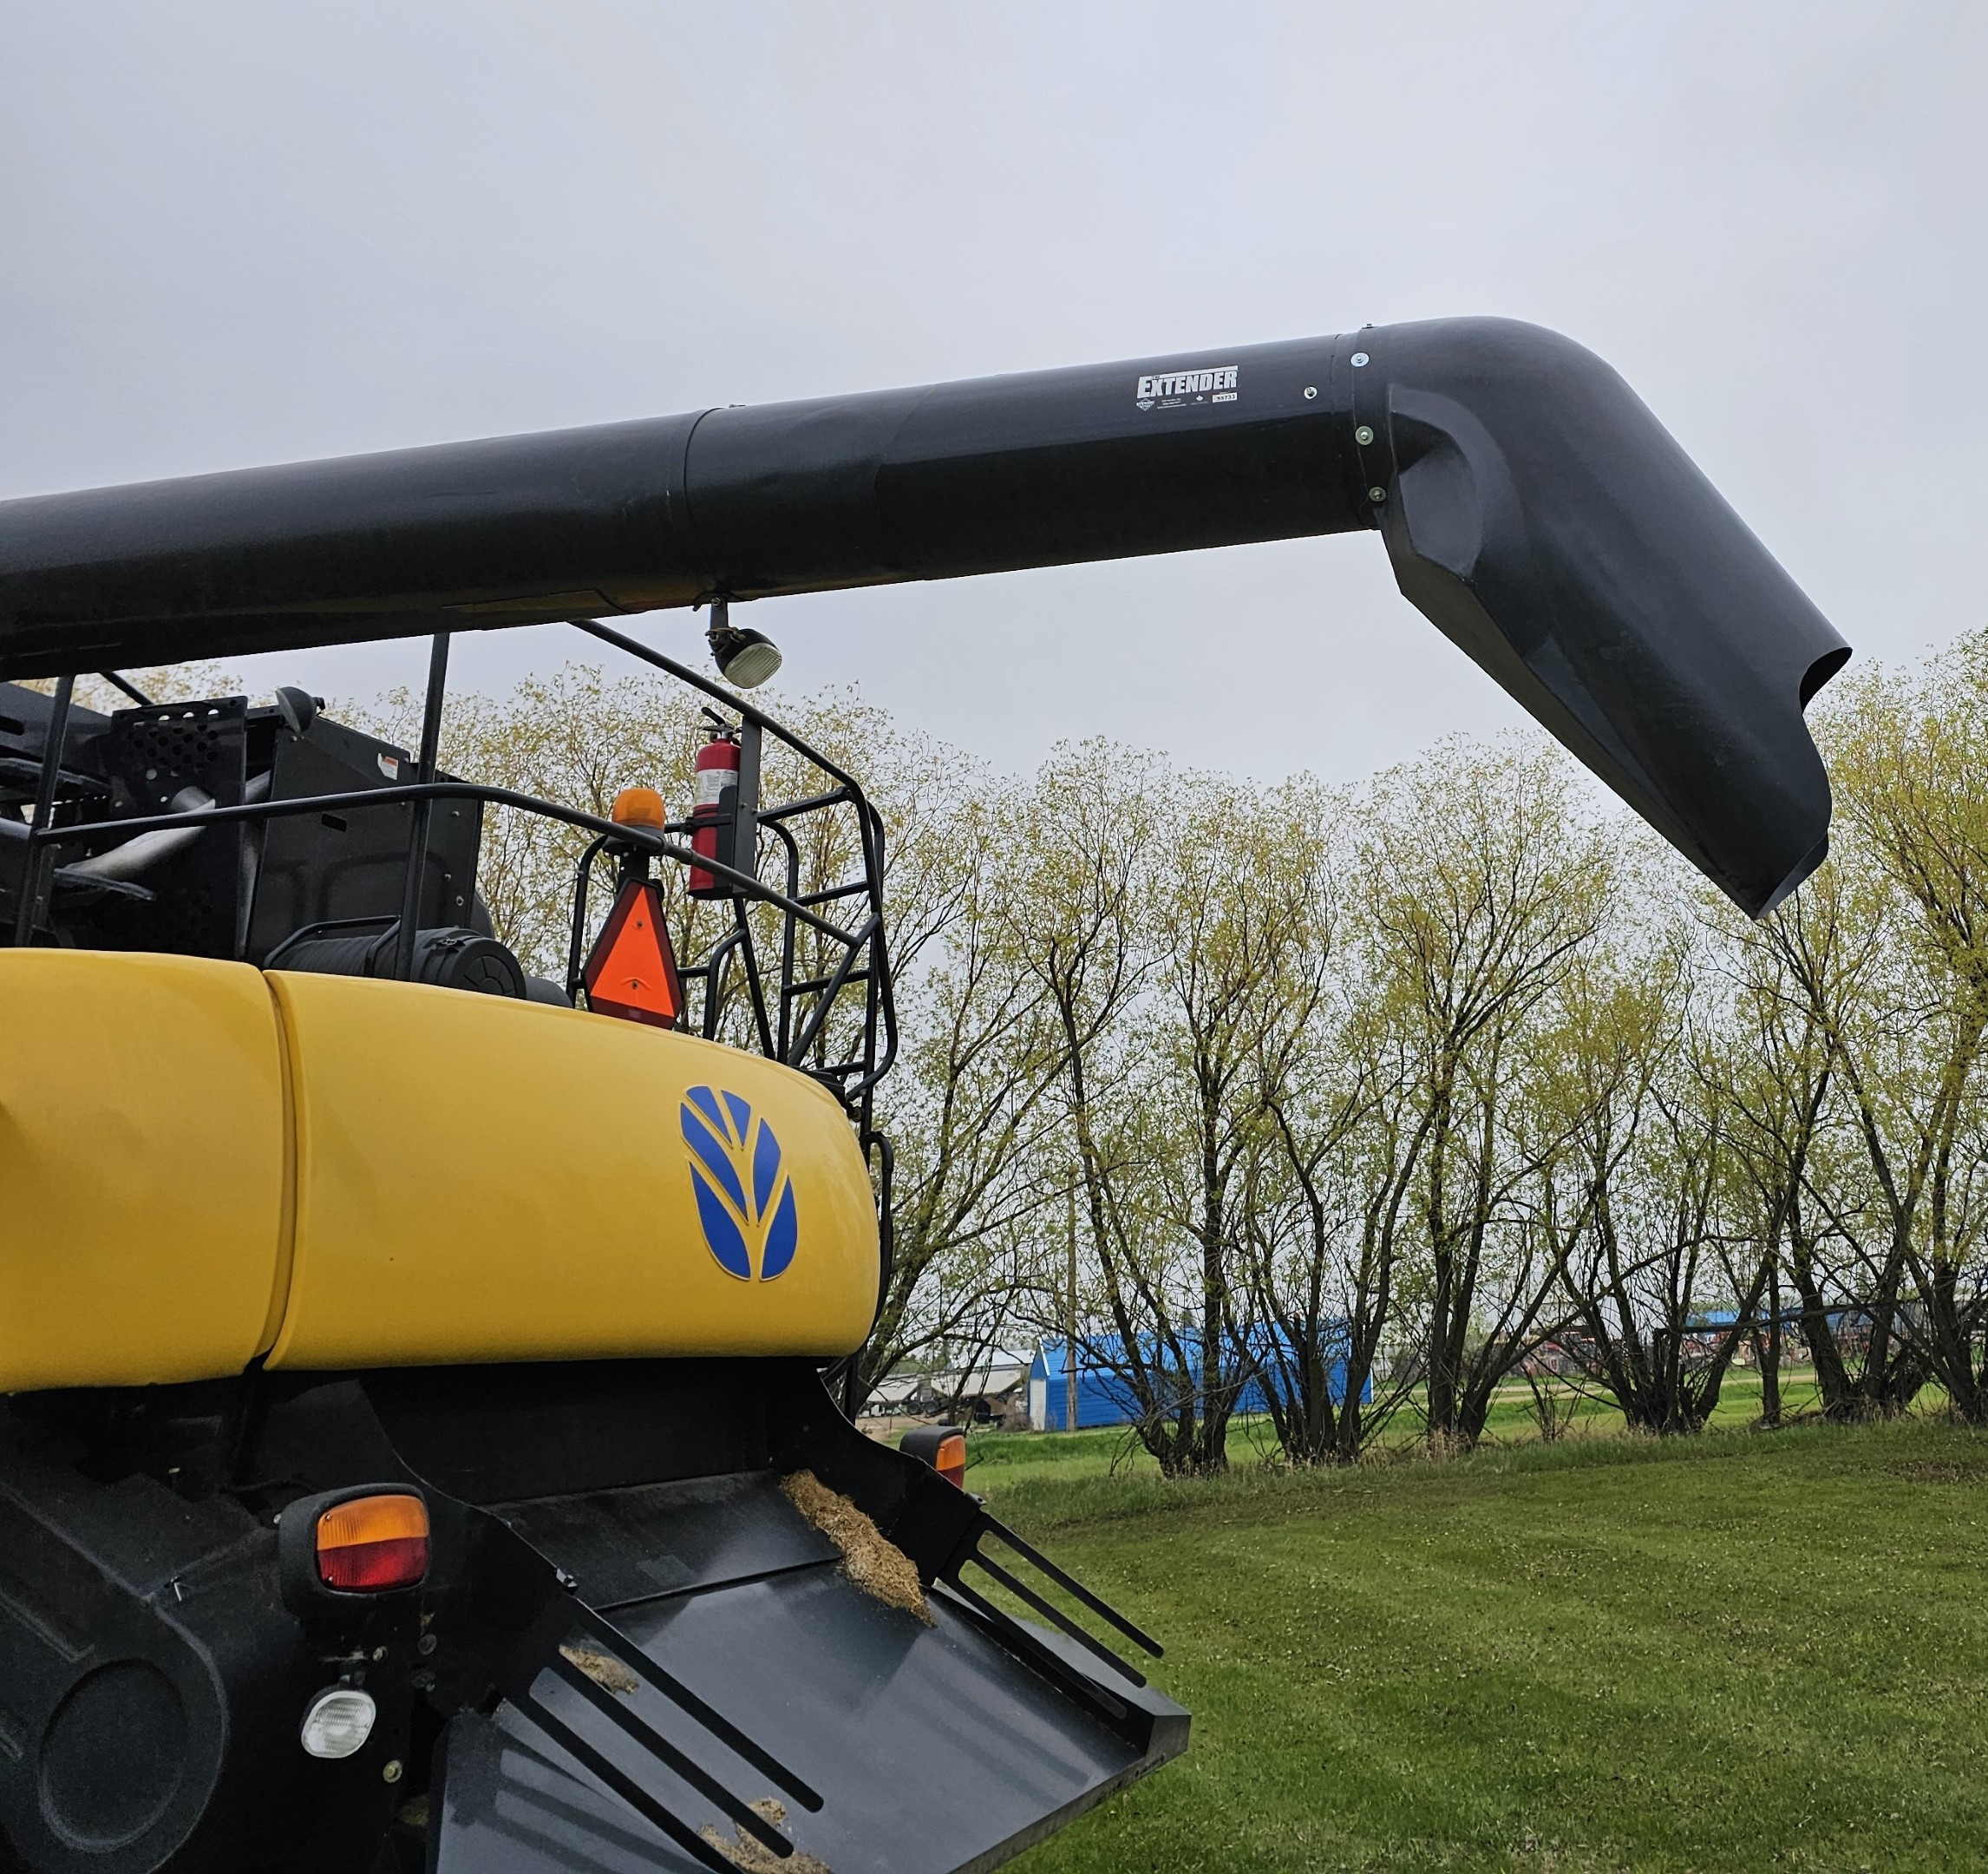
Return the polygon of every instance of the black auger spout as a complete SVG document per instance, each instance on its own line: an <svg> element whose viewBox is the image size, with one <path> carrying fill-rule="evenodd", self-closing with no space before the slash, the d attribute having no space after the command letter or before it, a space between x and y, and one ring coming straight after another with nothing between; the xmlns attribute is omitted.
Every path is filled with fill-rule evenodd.
<svg viewBox="0 0 1988 1874"><path fill-rule="evenodd" d="M1745 910L1762 915L1808 875L1827 851L1829 789L1802 711L1849 649L1617 373L1567 338L1510 320L1455 319L1376 328L1343 336L284 466L0 503L0 678L250 652L1007 570L1377 527L1407 596Z"/></svg>

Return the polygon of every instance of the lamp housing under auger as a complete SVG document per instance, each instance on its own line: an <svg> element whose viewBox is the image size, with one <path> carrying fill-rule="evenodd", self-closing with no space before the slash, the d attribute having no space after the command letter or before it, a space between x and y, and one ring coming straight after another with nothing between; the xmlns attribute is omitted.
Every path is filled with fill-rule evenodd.
<svg viewBox="0 0 1988 1874"><path fill-rule="evenodd" d="M725 681L740 689L756 688L768 681L781 668L783 655L771 639L755 629L736 626L729 621L729 601L722 598L713 601L711 619L707 631L707 640L713 659Z"/></svg>

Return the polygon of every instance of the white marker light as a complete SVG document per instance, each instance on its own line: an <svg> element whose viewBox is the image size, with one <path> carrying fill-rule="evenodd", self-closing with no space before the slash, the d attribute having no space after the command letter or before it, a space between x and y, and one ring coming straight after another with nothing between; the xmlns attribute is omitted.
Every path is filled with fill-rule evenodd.
<svg viewBox="0 0 1988 1874"><path fill-rule="evenodd" d="M317 1694L307 1708L300 1729L300 1742L308 1754L322 1759L343 1759L358 1752L368 1740L377 1713L373 1697L361 1690L336 1687Z"/></svg>

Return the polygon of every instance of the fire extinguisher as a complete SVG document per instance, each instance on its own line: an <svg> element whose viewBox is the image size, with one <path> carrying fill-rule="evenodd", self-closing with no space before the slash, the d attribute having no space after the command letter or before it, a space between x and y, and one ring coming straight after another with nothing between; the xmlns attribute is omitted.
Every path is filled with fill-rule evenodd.
<svg viewBox="0 0 1988 1874"><path fill-rule="evenodd" d="M729 862L731 843L724 839L725 829L736 820L742 750L732 731L714 730L709 741L698 750L696 759L693 849L701 859ZM686 887L690 895L699 897L729 897L736 888L705 868L693 867Z"/></svg>

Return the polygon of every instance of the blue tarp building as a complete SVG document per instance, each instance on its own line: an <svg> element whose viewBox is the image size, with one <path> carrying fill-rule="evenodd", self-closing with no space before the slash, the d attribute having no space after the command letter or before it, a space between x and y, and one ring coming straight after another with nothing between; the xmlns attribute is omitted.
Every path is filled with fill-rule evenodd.
<svg viewBox="0 0 1988 1874"><path fill-rule="evenodd" d="M1129 1424L1140 1415L1135 1396L1120 1376L1122 1343L1116 1336L1101 1336L1077 1340L1076 1430ZM1067 1342L1057 1338L1040 1344L1031 1364L1028 1392L1029 1422L1034 1430L1069 1430ZM1253 1379L1244 1386L1234 1409L1239 1414L1263 1413L1269 1409L1261 1383ZM1344 1405L1347 1383L1345 1363L1342 1358L1332 1362L1328 1382L1334 1406ZM1261 1359L1275 1371L1272 1349L1288 1342L1265 1335ZM1363 1387L1363 1404L1371 1399L1371 1379ZM1199 1363L1193 1369L1198 1382Z"/></svg>

